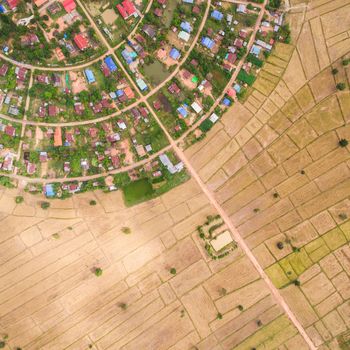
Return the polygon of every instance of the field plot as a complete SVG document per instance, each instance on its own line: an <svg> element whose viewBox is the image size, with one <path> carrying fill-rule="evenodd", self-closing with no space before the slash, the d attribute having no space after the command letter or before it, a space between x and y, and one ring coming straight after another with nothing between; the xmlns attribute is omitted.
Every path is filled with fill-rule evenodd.
<svg viewBox="0 0 350 350"><path fill-rule="evenodd" d="M125 208L120 191L107 194L100 192L77 195L66 201L54 200L47 211L40 208L42 198L23 193L24 201L20 204L15 203L16 190L1 190L0 209L3 214L1 222L1 247L6 253L2 255L0 299L1 333L7 335L5 340L12 349L18 346L28 349L156 349L231 349L235 347L245 349L263 344L269 349L274 349L283 344L289 349L293 349L296 342L305 347L301 337L285 316L248 258L237 248L222 259L214 259L208 255L198 234L197 226L204 223L209 215L215 217L216 213L194 181L190 181L159 198L129 209ZM97 201L95 206L88 205L91 200Z"/></svg>
<svg viewBox="0 0 350 350"><path fill-rule="evenodd" d="M315 345L323 349L346 349L349 339L349 266L350 171L349 164L350 154L347 140L350 138L348 81L349 73L348 59L350 50L348 39L349 24L345 19L339 27L333 23L346 9L347 4L335 1L323 1L309 6L304 22L292 27L293 45L278 44L262 69L247 100L243 103L236 102L222 117L204 140L188 148L185 152L203 180L214 193L217 200L229 215L233 223L301 323ZM294 14L302 16L301 8Z"/></svg>

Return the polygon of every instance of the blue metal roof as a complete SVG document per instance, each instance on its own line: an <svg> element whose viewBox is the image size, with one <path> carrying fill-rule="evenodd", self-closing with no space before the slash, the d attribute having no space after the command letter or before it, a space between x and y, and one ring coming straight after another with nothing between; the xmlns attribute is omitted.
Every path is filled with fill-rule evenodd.
<svg viewBox="0 0 350 350"><path fill-rule="evenodd" d="M182 29L187 32L190 33L192 32L192 28L189 22L185 21L187 22L182 22L180 26L181 28Z"/></svg>
<svg viewBox="0 0 350 350"><path fill-rule="evenodd" d="M53 197L55 196L55 192L52 184L49 184L45 185L45 195L48 197Z"/></svg>
<svg viewBox="0 0 350 350"><path fill-rule="evenodd" d="M144 81L144 80L139 78L139 79L136 80L136 82L138 86L141 90L142 91L144 91L148 89L148 87Z"/></svg>
<svg viewBox="0 0 350 350"><path fill-rule="evenodd" d="M181 106L177 108L177 110L183 117L187 117L188 113L186 109L182 106Z"/></svg>
<svg viewBox="0 0 350 350"><path fill-rule="evenodd" d="M202 42L202 45L210 49L212 49L214 45L214 41L208 37L202 37L201 44Z"/></svg>
<svg viewBox="0 0 350 350"><path fill-rule="evenodd" d="M176 60L180 57L180 53L176 48L172 48L170 52L170 54L169 54L172 59Z"/></svg>
<svg viewBox="0 0 350 350"><path fill-rule="evenodd" d="M105 63L111 72L113 72L117 70L117 67L111 56L107 56L104 60Z"/></svg>
<svg viewBox="0 0 350 350"><path fill-rule="evenodd" d="M90 84L95 82L95 80L96 82L95 77L93 73L90 69L85 69L85 73L88 83L90 83Z"/></svg>
<svg viewBox="0 0 350 350"><path fill-rule="evenodd" d="M211 17L217 20L221 21L223 17L223 15L220 11L216 10L214 10L213 12L212 10Z"/></svg>
<svg viewBox="0 0 350 350"><path fill-rule="evenodd" d="M226 106L230 106L231 105L231 101L227 98L224 98L223 100L223 104Z"/></svg>

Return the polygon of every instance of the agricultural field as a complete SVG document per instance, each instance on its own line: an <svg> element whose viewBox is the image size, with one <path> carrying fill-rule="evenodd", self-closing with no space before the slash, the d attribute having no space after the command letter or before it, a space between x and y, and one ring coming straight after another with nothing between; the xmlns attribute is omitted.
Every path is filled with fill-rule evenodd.
<svg viewBox="0 0 350 350"><path fill-rule="evenodd" d="M350 350L350 0L269 0L208 2L199 0L115 0L82 1L78 0L22 2L16 8L15 0L0 0L0 213L0 348L15 350L108 350ZM50 56L57 38L63 55L61 61ZM28 50L18 47L22 36L34 41ZM12 34L13 24L21 19L23 28ZM25 64L11 60L16 50ZM71 43L79 54L65 53ZM39 46L44 54L36 59ZM42 44L50 36L52 43Z"/></svg>
<svg viewBox="0 0 350 350"><path fill-rule="evenodd" d="M237 248L222 259L213 259L206 251L196 227L206 222L208 216L215 217L216 212L195 182L192 180L162 196L132 208L126 208L120 191L106 194L100 191L76 195L67 201L53 200L49 209L44 210L39 206L43 198L24 193L22 203L16 204L17 189L1 191L0 208L8 216L1 221L1 245L5 250L0 298L1 329L9 346L30 349L44 348L97 349L117 348L124 349L152 349L154 343L161 349L175 348L186 349L246 349L263 344L270 350L283 344L289 349L295 349L295 344L305 348L305 343L273 298L265 284L241 249Z"/></svg>

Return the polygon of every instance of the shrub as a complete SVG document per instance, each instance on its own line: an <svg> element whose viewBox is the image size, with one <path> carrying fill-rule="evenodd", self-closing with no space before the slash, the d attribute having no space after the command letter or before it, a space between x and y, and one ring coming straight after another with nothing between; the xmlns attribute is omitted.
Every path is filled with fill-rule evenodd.
<svg viewBox="0 0 350 350"><path fill-rule="evenodd" d="M276 246L278 246L276 247L281 250L285 247L284 246L283 242L278 242Z"/></svg>
<svg viewBox="0 0 350 350"><path fill-rule="evenodd" d="M176 275L177 272L175 268L171 268L170 271L170 272L172 275Z"/></svg>
<svg viewBox="0 0 350 350"><path fill-rule="evenodd" d="M123 310L126 310L128 306L127 305L126 303L122 302L117 305Z"/></svg>
<svg viewBox="0 0 350 350"><path fill-rule="evenodd" d="M342 62L343 66L346 66L350 64L350 59L344 59Z"/></svg>
<svg viewBox="0 0 350 350"><path fill-rule="evenodd" d="M45 210L49 208L50 207L50 203L45 201L41 202L41 208Z"/></svg>
<svg viewBox="0 0 350 350"><path fill-rule="evenodd" d="M130 234L131 233L131 229L128 227L122 227L121 231L125 234Z"/></svg>
<svg viewBox="0 0 350 350"><path fill-rule="evenodd" d="M94 200L92 200L88 203L92 206L94 206L98 203Z"/></svg>
<svg viewBox="0 0 350 350"><path fill-rule="evenodd" d="M342 147L347 147L348 145L348 140L346 139L341 139L339 142L339 146Z"/></svg>
<svg viewBox="0 0 350 350"><path fill-rule="evenodd" d="M101 268L97 267L96 269L95 267L94 273L97 277L101 276L103 274L103 270Z"/></svg>
<svg viewBox="0 0 350 350"><path fill-rule="evenodd" d="M0 346L1 350L3 348L5 348L6 344L4 341L0 341Z"/></svg>
<svg viewBox="0 0 350 350"><path fill-rule="evenodd" d="M16 196L15 201L18 205L19 204L23 202L24 200L25 199L21 196Z"/></svg>
<svg viewBox="0 0 350 350"><path fill-rule="evenodd" d="M241 311L245 310L244 309L243 305L238 305L238 309Z"/></svg>
<svg viewBox="0 0 350 350"><path fill-rule="evenodd" d="M207 132L212 128L213 124L209 119L204 120L200 125L199 128L202 132L206 133Z"/></svg>
<svg viewBox="0 0 350 350"><path fill-rule="evenodd" d="M344 220L348 219L347 218L347 214L343 213L341 213L338 215L339 219Z"/></svg>
<svg viewBox="0 0 350 350"><path fill-rule="evenodd" d="M224 316L220 313L217 314L217 319L220 319L220 321L223 317Z"/></svg>
<svg viewBox="0 0 350 350"><path fill-rule="evenodd" d="M274 198L279 198L279 194L276 192L274 192L273 195Z"/></svg>
<svg viewBox="0 0 350 350"><path fill-rule="evenodd" d="M227 294L227 290L225 288L221 288L219 293L220 293L221 296L225 296Z"/></svg>
<svg viewBox="0 0 350 350"><path fill-rule="evenodd" d="M256 323L258 327L262 326L262 321L261 320L257 320Z"/></svg>
<svg viewBox="0 0 350 350"><path fill-rule="evenodd" d="M336 86L336 88L340 91L341 91L345 90L346 86L345 83L338 83Z"/></svg>
<svg viewBox="0 0 350 350"><path fill-rule="evenodd" d="M333 75L336 75L338 73L338 69L337 68L333 68L331 72L332 72Z"/></svg>
<svg viewBox="0 0 350 350"><path fill-rule="evenodd" d="M301 283L299 283L301 282L297 279L293 281L294 285L296 286L300 286Z"/></svg>

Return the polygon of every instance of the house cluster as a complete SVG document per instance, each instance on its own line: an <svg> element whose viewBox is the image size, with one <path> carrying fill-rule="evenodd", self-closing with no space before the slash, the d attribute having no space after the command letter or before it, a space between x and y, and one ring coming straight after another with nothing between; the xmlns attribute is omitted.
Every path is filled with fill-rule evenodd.
<svg viewBox="0 0 350 350"><path fill-rule="evenodd" d="M2 13L6 13L10 11L15 11L20 2L20 0L6 0L1 2L0 3L0 14Z"/></svg>
<svg viewBox="0 0 350 350"><path fill-rule="evenodd" d="M55 26L51 25L51 29L48 35L51 37L61 34L61 36L58 42L59 46L54 49L55 57L60 61L64 60L65 56L62 50L63 47L69 53L72 58L91 47L97 46L92 41L88 34L88 30L83 28L80 26L78 33L74 33L72 37L70 37L66 34L66 30L76 22L84 20L80 14L79 14L75 0L61 0L57 1L39 0L34 0L35 5L39 8L46 6L45 10L53 19ZM57 18L57 13L60 13L63 9L64 13L61 17Z"/></svg>
<svg viewBox="0 0 350 350"><path fill-rule="evenodd" d="M0 87L0 109L6 113L15 117L17 117L20 113L20 109L23 103L23 97L19 92L26 87L26 83L28 71L28 69L17 66L15 69L16 86L15 90L1 89ZM0 78L8 79L9 70L10 68L8 64L5 63L1 64L0 62Z"/></svg>

